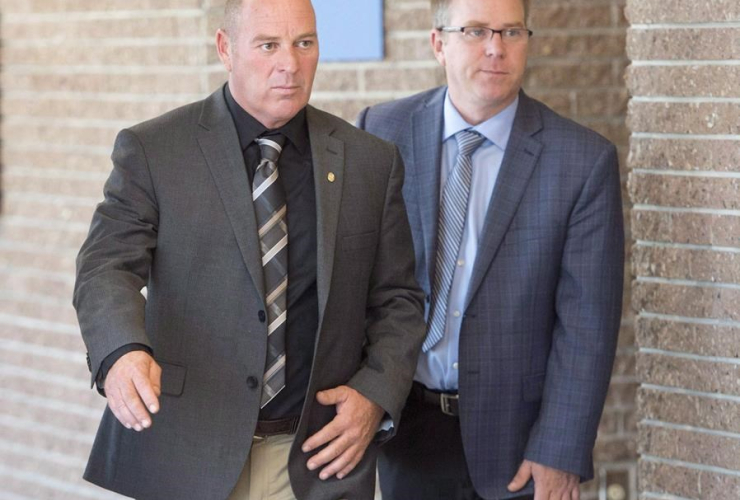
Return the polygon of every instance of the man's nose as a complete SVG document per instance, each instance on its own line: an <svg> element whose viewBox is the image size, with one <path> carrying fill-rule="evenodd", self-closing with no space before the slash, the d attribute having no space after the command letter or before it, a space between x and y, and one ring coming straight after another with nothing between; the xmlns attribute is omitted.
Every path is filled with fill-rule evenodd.
<svg viewBox="0 0 740 500"><path fill-rule="evenodd" d="M505 54L506 50L506 45L503 39L502 33L498 32L494 32L491 37L486 43L485 50L486 48L486 55L497 57L501 57Z"/></svg>
<svg viewBox="0 0 740 500"><path fill-rule="evenodd" d="M292 73L297 71L298 65L298 56L296 47L288 47L281 51L279 58L279 66L278 66L280 70Z"/></svg>

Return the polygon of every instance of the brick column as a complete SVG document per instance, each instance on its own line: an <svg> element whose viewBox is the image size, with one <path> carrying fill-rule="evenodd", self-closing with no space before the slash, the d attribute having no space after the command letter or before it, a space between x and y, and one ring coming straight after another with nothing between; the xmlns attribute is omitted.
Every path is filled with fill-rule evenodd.
<svg viewBox="0 0 740 500"><path fill-rule="evenodd" d="M633 306L638 312L637 322L639 394L639 489L644 499L740 499L740 278L740 45L740 4L735 0L696 2L676 0L628 0L629 21L628 54L632 61L627 80L633 97L629 107L629 125L631 130L629 191L633 202Z"/></svg>

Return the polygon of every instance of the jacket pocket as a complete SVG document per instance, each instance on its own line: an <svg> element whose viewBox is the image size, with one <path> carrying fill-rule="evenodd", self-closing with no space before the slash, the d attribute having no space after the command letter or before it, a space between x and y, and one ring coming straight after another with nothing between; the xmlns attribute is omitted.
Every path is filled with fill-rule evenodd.
<svg viewBox="0 0 740 500"><path fill-rule="evenodd" d="M183 366L173 364L160 361L157 361L162 370L161 381L161 390L163 394L177 397L181 396L183 392L187 369Z"/></svg>
<svg viewBox="0 0 740 500"><path fill-rule="evenodd" d="M522 393L523 400L526 402L533 402L541 400L545 381L545 372L524 377Z"/></svg>

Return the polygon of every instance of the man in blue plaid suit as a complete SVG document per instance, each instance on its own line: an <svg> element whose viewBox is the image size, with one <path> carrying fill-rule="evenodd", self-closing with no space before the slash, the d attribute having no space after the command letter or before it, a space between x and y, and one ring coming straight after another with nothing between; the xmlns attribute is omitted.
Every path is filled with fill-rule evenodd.
<svg viewBox="0 0 740 500"><path fill-rule="evenodd" d="M487 499L520 498L571 500L579 498L579 482L593 478L592 452L609 382L621 313L624 239L617 148L603 137L558 115L521 91L531 31L526 26L526 6L523 0L437 0L432 3L436 22L430 36L435 56L444 67L449 85L362 111L358 126L398 145L407 168L404 195L412 228L416 259L416 277L427 295L427 335L417 367L414 386L403 413L397 437L382 449L379 467L383 499Z"/></svg>

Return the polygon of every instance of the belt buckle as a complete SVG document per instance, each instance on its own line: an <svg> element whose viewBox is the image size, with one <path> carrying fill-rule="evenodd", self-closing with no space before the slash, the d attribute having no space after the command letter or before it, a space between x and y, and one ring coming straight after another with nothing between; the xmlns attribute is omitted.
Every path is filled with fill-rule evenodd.
<svg viewBox="0 0 740 500"><path fill-rule="evenodd" d="M442 413L451 416L456 416L453 410L452 405L452 401L459 401L459 394L452 394L440 393L440 405Z"/></svg>

